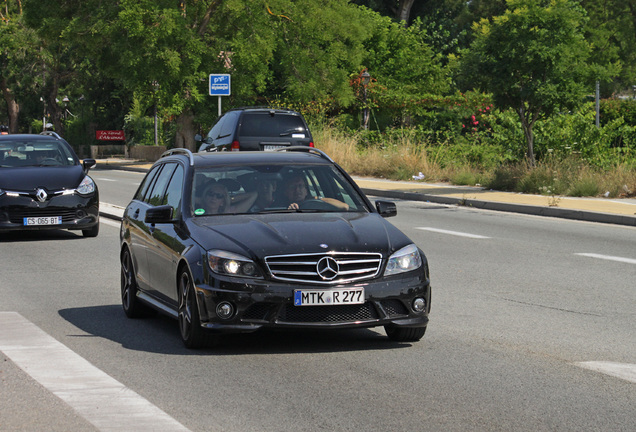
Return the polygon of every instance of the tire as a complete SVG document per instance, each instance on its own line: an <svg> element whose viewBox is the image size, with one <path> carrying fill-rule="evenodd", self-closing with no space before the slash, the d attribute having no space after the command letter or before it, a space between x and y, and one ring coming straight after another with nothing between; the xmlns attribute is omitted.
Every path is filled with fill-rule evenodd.
<svg viewBox="0 0 636 432"><path fill-rule="evenodd" d="M84 237L97 237L99 232L99 219L98 222L92 227L91 228L82 230L82 233Z"/></svg>
<svg viewBox="0 0 636 432"><path fill-rule="evenodd" d="M181 337L185 346L190 349L195 349L203 347L207 341L207 335L205 331L201 326L197 300L193 282L188 270L184 268L181 271L178 278L178 298L179 302L178 315L178 320Z"/></svg>
<svg viewBox="0 0 636 432"><path fill-rule="evenodd" d="M424 335L427 327L405 327L389 326L385 326L385 330L387 335L390 340L398 342L415 342L420 340Z"/></svg>
<svg viewBox="0 0 636 432"><path fill-rule="evenodd" d="M137 298L137 293L138 289L133 268L132 260L129 249L125 248L121 256L121 291L122 305L124 312L128 318L138 318L143 315L144 307Z"/></svg>

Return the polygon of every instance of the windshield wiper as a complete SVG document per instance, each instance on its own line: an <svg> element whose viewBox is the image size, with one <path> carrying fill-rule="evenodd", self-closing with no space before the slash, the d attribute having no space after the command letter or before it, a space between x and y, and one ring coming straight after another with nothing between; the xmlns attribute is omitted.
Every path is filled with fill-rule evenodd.
<svg viewBox="0 0 636 432"><path fill-rule="evenodd" d="M292 135L290 134L297 133L304 134L304 130L301 128L292 128L294 129L289 129L279 134L280 137L287 136Z"/></svg>

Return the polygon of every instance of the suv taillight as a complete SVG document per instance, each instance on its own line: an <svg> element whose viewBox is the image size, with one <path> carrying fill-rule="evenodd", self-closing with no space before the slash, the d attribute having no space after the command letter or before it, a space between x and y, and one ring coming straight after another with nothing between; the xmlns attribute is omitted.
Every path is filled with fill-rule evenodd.
<svg viewBox="0 0 636 432"><path fill-rule="evenodd" d="M240 146L239 141L235 140L234 140L231 145L231 151L238 151L240 150Z"/></svg>
<svg viewBox="0 0 636 432"><path fill-rule="evenodd" d="M309 147L314 148L315 146L312 140L309 144Z"/></svg>

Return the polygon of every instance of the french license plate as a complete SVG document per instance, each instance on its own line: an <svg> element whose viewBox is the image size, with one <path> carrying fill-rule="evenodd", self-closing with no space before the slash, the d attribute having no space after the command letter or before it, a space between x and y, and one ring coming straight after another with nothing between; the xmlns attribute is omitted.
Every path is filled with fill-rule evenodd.
<svg viewBox="0 0 636 432"><path fill-rule="evenodd" d="M364 288L355 288L351 289L316 290L294 290L294 306L310 306L333 305L356 304L360 304L364 303Z"/></svg>
<svg viewBox="0 0 636 432"><path fill-rule="evenodd" d="M283 145L263 145L263 150L266 151L274 151L281 148L286 147Z"/></svg>
<svg viewBox="0 0 636 432"><path fill-rule="evenodd" d="M23 225L26 226L51 225L55 225L62 224L62 216L52 216L50 217L27 217L23 218Z"/></svg>

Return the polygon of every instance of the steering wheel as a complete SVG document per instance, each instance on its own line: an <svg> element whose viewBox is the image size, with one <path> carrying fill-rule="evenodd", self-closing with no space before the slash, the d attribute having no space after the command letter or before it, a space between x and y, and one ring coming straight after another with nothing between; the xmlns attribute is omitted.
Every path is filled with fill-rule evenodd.
<svg viewBox="0 0 636 432"><path fill-rule="evenodd" d="M40 161L40 165L61 165L60 161L58 159L50 157L47 157Z"/></svg>
<svg viewBox="0 0 636 432"><path fill-rule="evenodd" d="M299 203L299 209L306 210L332 210L336 208L335 206L319 199L307 199Z"/></svg>

